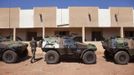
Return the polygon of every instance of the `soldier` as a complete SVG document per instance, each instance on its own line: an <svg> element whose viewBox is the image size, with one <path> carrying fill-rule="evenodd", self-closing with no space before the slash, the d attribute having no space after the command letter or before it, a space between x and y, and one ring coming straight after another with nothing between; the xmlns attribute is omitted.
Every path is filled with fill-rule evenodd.
<svg viewBox="0 0 134 75"><path fill-rule="evenodd" d="M37 41L32 37L32 41L31 39L30 43L32 54L31 63L35 62L35 54L37 45Z"/></svg>
<svg viewBox="0 0 134 75"><path fill-rule="evenodd" d="M114 49L116 46L116 38L115 37L111 37L111 43L112 41L111 47Z"/></svg>

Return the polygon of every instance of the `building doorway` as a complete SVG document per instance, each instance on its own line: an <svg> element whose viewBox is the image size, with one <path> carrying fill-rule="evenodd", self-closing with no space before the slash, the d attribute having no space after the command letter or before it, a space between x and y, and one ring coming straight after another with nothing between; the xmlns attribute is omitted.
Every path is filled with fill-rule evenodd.
<svg viewBox="0 0 134 75"><path fill-rule="evenodd" d="M101 31L94 31L90 34L93 34L91 35L92 37L92 41L99 41L103 40L103 35Z"/></svg>
<svg viewBox="0 0 134 75"><path fill-rule="evenodd" d="M125 37L128 38L134 37L134 31L125 31Z"/></svg>
<svg viewBox="0 0 134 75"><path fill-rule="evenodd" d="M37 39L37 32L27 32L27 41L30 41L32 38L33 36L36 41Z"/></svg>

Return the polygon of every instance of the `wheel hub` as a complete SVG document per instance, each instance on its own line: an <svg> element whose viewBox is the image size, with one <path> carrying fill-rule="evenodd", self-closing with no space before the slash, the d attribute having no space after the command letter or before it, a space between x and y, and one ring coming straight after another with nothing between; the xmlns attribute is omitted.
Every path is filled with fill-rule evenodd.
<svg viewBox="0 0 134 75"><path fill-rule="evenodd" d="M7 54L6 57L6 59L10 61L13 57L12 56L11 54Z"/></svg>
<svg viewBox="0 0 134 75"><path fill-rule="evenodd" d="M93 57L92 55L87 55L87 60L90 61L94 58Z"/></svg>
<svg viewBox="0 0 134 75"><path fill-rule="evenodd" d="M126 56L125 55L121 55L119 59L121 60L119 61L125 61L126 60Z"/></svg>
<svg viewBox="0 0 134 75"><path fill-rule="evenodd" d="M54 60L55 57L52 55L50 55L48 56L49 60Z"/></svg>

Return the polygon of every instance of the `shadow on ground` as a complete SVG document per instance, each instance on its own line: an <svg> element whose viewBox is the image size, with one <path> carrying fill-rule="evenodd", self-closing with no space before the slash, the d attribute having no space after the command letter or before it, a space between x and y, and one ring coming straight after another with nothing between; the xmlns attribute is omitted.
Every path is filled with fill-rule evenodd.
<svg viewBox="0 0 134 75"><path fill-rule="evenodd" d="M130 63L134 63L134 56L132 56L130 62Z"/></svg>
<svg viewBox="0 0 134 75"><path fill-rule="evenodd" d="M22 62L23 62L30 59L32 57L30 56L25 56L27 57L19 58L19 59L17 63Z"/></svg>
<svg viewBox="0 0 134 75"><path fill-rule="evenodd" d="M108 59L104 56L103 57L107 63L108 62L115 63L116 64L114 61L114 59L112 57ZM129 63L134 63L134 57L131 57Z"/></svg>
<svg viewBox="0 0 134 75"><path fill-rule="evenodd" d="M81 59L69 56L61 56L60 61L57 63L54 64L60 64L61 62L66 63L66 62L69 63L82 63L82 60ZM46 62L45 59L44 61Z"/></svg>
<svg viewBox="0 0 134 75"><path fill-rule="evenodd" d="M27 56L22 58L21 57L16 61L18 62L12 63L7 63L10 64L14 64L27 61L28 60L32 57L31 56ZM4 62L1 58L0 61Z"/></svg>
<svg viewBox="0 0 134 75"><path fill-rule="evenodd" d="M78 58L67 56L62 56L61 61L61 62L65 62L74 63L82 63L82 60Z"/></svg>
<svg viewBox="0 0 134 75"><path fill-rule="evenodd" d="M114 60L111 56L111 58L106 58L104 55L103 58L104 58L106 62L114 62Z"/></svg>
<svg viewBox="0 0 134 75"><path fill-rule="evenodd" d="M35 58L35 62L34 63L39 61L43 59L42 57L38 58Z"/></svg>

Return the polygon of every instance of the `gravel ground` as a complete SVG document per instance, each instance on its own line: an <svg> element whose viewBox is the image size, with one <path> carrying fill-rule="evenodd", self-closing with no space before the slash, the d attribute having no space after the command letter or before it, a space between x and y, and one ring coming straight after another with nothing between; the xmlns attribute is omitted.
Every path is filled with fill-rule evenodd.
<svg viewBox="0 0 134 75"><path fill-rule="evenodd" d="M37 61L36 62L32 64L30 63L30 59L31 53L29 53L29 58L23 61L13 64L7 64L2 61L0 61L0 75L83 75L81 74L88 75L134 75L134 62L131 62L127 65L119 65L114 63L110 61L109 62L104 59L103 50L102 51L98 51L96 52L97 56L97 62L96 64L92 64L88 65L82 63L78 61L74 62L76 61L63 61L58 64L46 64L44 61L44 52L43 54L41 50L37 50L39 51L36 54L36 58L39 60Z"/></svg>

